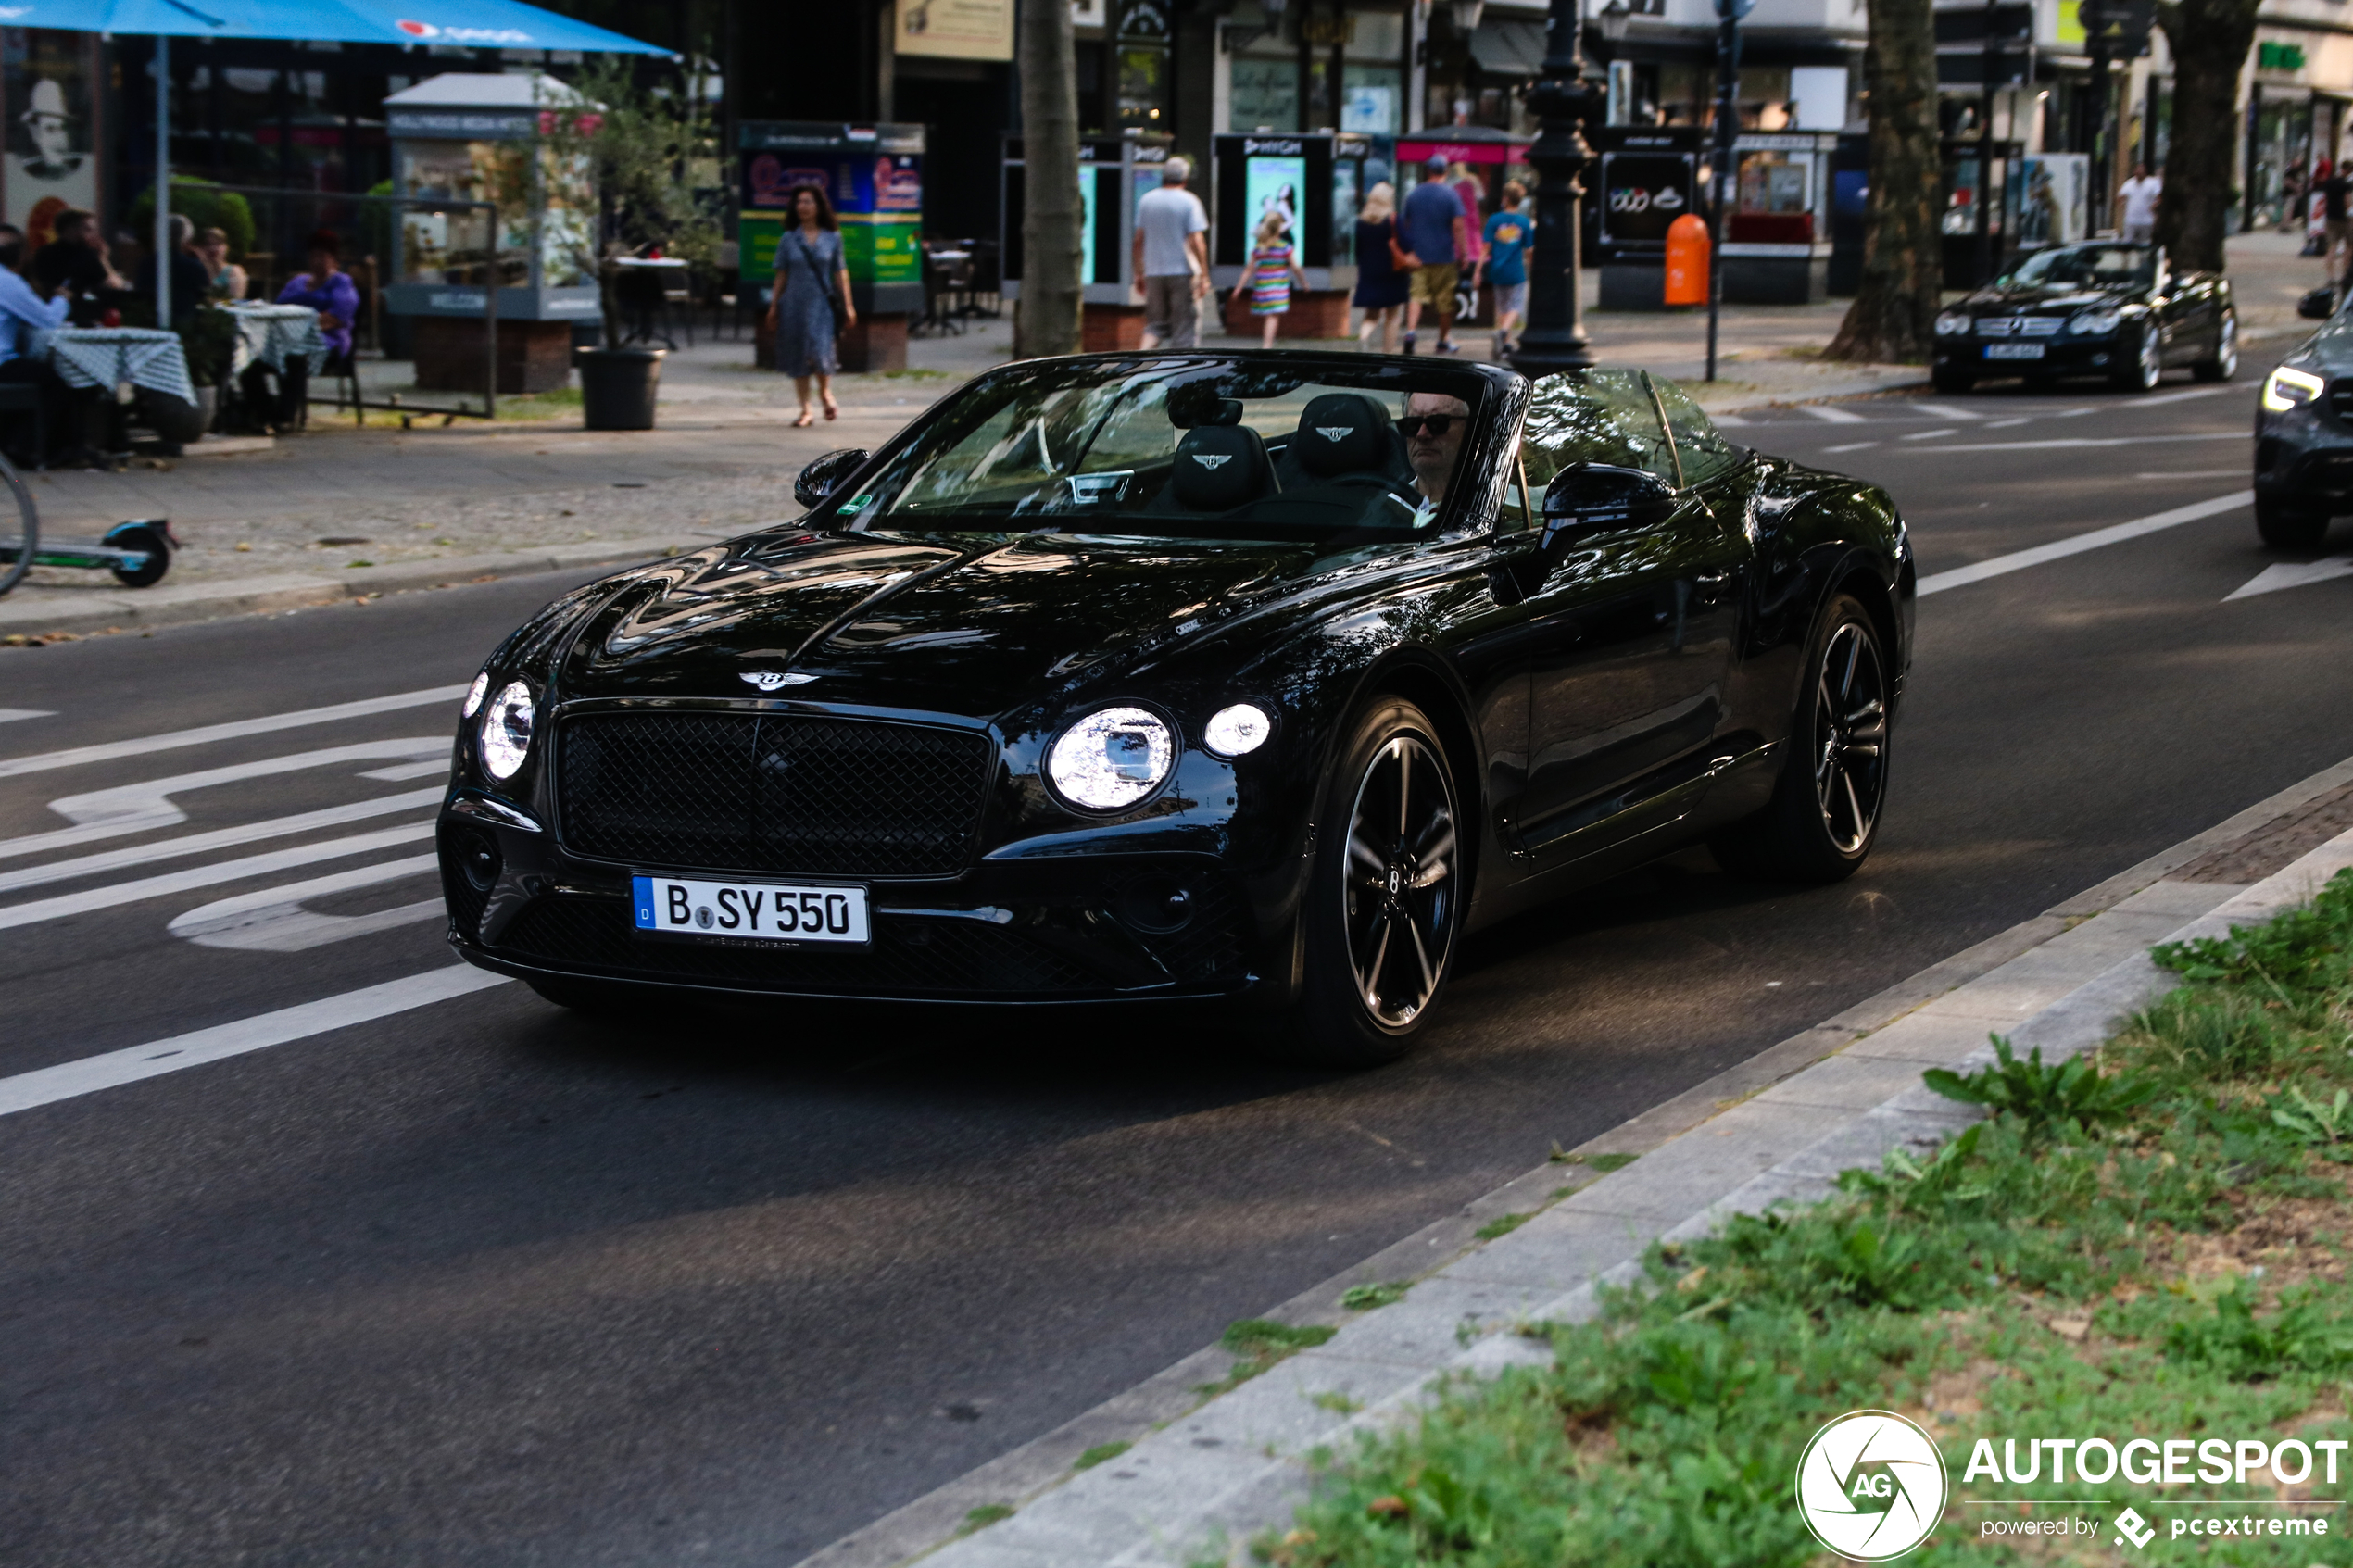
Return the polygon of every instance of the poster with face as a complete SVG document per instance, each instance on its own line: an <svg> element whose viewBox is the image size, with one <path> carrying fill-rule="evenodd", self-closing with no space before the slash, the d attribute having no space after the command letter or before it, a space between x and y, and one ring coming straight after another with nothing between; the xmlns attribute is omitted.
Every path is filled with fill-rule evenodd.
<svg viewBox="0 0 2353 1568"><path fill-rule="evenodd" d="M91 36L85 33L33 29L0 30L0 114L6 114L6 159L0 163L0 213L25 232L32 248L48 242L57 214L69 207L93 208L96 198L96 166L89 75Z"/></svg>

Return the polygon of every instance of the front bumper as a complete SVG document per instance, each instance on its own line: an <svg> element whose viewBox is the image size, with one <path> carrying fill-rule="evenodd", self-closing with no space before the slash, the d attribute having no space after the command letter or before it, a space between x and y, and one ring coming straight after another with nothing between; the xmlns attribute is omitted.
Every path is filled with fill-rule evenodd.
<svg viewBox="0 0 2353 1568"><path fill-rule="evenodd" d="M2113 332L2100 335L2058 334L2046 338L1982 339L1973 336L1939 337L1934 351L1934 366L1986 378L2007 376L2106 376L2130 360L2133 347ZM1988 350L2032 346L2043 350L2038 358L1988 358Z"/></svg>
<svg viewBox="0 0 2353 1568"><path fill-rule="evenodd" d="M2258 494L2268 499L2326 508L2338 513L2353 511L2353 431L2336 415L2323 407L2325 397L2285 411L2259 410L2256 427L2254 482Z"/></svg>
<svg viewBox="0 0 2353 1568"><path fill-rule="evenodd" d="M1288 925L1214 854L1074 855L1047 862L980 863L955 877L868 882L874 937L868 947L645 937L635 928L630 878L635 871L711 876L710 869L622 865L569 854L551 833L445 809L437 834L451 944L469 963L520 977L587 979L713 992L875 999L1035 1002L1216 997L1277 1003L1289 990ZM769 872L745 872L747 884L794 880Z"/></svg>

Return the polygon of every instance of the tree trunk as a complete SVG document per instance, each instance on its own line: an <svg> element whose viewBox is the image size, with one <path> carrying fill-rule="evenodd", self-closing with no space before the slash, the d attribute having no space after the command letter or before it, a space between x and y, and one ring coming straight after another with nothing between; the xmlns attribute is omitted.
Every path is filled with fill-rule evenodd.
<svg viewBox="0 0 2353 1568"><path fill-rule="evenodd" d="M1074 43L1070 7L1057 0L1022 0L1017 18L1024 162L1023 274L1015 320L1015 357L1022 358L1076 352L1081 343L1081 204Z"/></svg>
<svg viewBox="0 0 2353 1568"><path fill-rule="evenodd" d="M2175 72L2169 144L2155 233L2174 267L2220 271L2225 267L2224 242L2238 170L2233 167L2237 144L2239 76L2254 40L2259 0L2183 0L2159 6L2158 22L2166 31Z"/></svg>
<svg viewBox="0 0 2353 1568"><path fill-rule="evenodd" d="M1915 362L1931 353L1942 277L1938 199L1941 187L1934 34L1931 0L1868 0L1869 38L1865 62L1869 134L1869 165L1864 258L1857 294L1825 358L1876 363Z"/></svg>

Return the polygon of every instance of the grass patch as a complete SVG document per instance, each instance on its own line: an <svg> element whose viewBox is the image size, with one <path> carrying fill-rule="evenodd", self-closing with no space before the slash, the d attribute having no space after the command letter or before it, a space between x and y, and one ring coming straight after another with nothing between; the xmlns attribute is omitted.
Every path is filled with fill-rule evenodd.
<svg viewBox="0 0 2353 1568"><path fill-rule="evenodd" d="M1404 1298L1412 1282L1364 1283L1348 1288L1340 1298L1341 1307L1351 1311L1368 1311L1392 1304Z"/></svg>
<svg viewBox="0 0 2353 1568"><path fill-rule="evenodd" d="M2018 1435L2341 1436L2353 1410L2353 1309L2341 1246L2353 1219L2353 873L2343 874L2304 909L2259 928L2156 953L2184 983L2087 1057L2056 1064L2001 1047L1982 1072L1931 1074L1936 1088L1991 1115L1932 1152L1891 1154L1881 1169L1846 1172L1829 1201L1731 1220L1702 1241L1651 1248L1639 1285L1608 1294L1594 1322L1522 1330L1550 1340L1550 1362L1451 1385L1409 1426L1368 1436L1331 1465L1292 1529L1254 1542L1257 1561L1289 1568L1829 1563L1790 1499L1798 1454L1822 1423L1851 1409L1895 1409L1926 1425L1944 1448L1955 1496L2107 1499L2151 1510L2183 1499L2344 1498L2345 1481L2286 1486L2268 1475L2169 1490L2130 1482L1964 1483L1975 1440ZM1999 1510L1950 1506L1944 1524L1906 1563L2114 1562L2109 1540L1979 1542L1976 1522ZM2353 1561L2342 1508L2317 1509L2330 1533L2294 1542L2198 1538L2203 1562L2291 1567Z"/></svg>
<svg viewBox="0 0 2353 1568"><path fill-rule="evenodd" d="M1239 1356L1224 1380L1197 1386L1194 1392L1212 1398L1236 1387L1302 1349L1324 1345L1337 1334L1337 1328L1329 1325L1290 1325L1265 1319L1249 1319L1231 1323L1219 1339L1222 1348Z"/></svg>
<svg viewBox="0 0 2353 1568"><path fill-rule="evenodd" d="M967 1512L958 1531L959 1536L967 1535L1013 1515L1015 1509L1006 1504L992 1503L974 1508Z"/></svg>
<svg viewBox="0 0 2353 1568"><path fill-rule="evenodd" d="M1518 1212L1510 1212L1499 1216L1479 1227L1474 1233L1478 1239L1484 1241L1496 1239L1515 1230L1527 1222L1533 1215Z"/></svg>
<svg viewBox="0 0 2353 1568"><path fill-rule="evenodd" d="M1133 1446L1129 1441L1118 1440L1091 1447L1086 1450L1075 1461L1073 1468L1076 1471L1085 1471L1123 1455Z"/></svg>

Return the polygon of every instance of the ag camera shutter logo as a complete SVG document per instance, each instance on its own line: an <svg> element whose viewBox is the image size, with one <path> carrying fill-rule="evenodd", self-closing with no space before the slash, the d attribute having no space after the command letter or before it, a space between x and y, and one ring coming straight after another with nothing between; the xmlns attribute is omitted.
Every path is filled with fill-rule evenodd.
<svg viewBox="0 0 2353 1568"><path fill-rule="evenodd" d="M1808 1443L1799 1461L1795 1490L1800 1514L1815 1537L1831 1551L1854 1561L1881 1562L1907 1553L1926 1539L1941 1518L1948 1495L1948 1477L1936 1442L1919 1425L1892 1411L1867 1410L1844 1413L1821 1428Z"/></svg>

